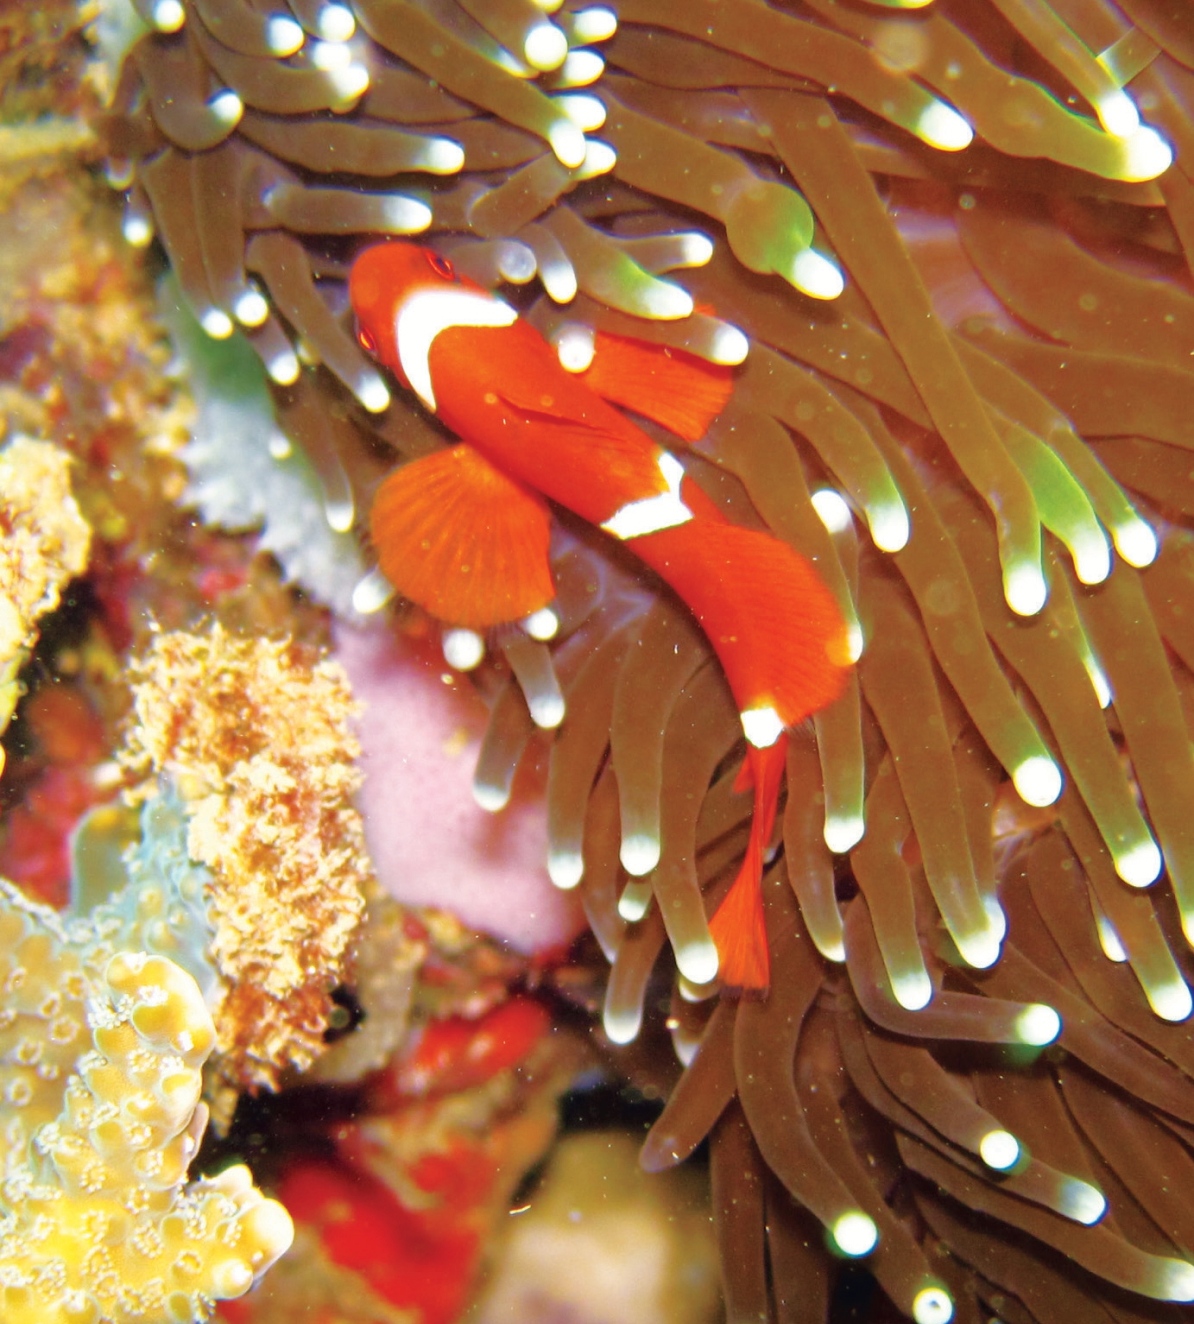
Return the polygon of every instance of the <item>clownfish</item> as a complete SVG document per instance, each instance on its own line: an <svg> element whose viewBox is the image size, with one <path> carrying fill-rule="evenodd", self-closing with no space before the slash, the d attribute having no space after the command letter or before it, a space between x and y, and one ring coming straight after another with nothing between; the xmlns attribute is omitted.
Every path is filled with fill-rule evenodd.
<svg viewBox="0 0 1194 1324"><path fill-rule="evenodd" d="M647 343L598 333L592 365L576 374L563 368L556 350L501 297L457 273L448 259L420 246L391 241L362 251L351 268L349 291L360 343L460 439L460 443L404 465L382 482L372 507L370 528L382 571L398 591L449 625L479 629L528 618L556 596L549 566L550 501L564 507L624 544L670 585L698 620L720 662L737 705L749 752L738 785L754 791L754 814L743 868L710 922L724 986L761 991L769 986L769 959L760 882L785 762L786 729L835 700L843 687L849 656L845 623L835 600L810 562L774 536L729 523L672 452L660 446L614 405L625 406L690 442L700 439L732 392L732 371Z"/></svg>

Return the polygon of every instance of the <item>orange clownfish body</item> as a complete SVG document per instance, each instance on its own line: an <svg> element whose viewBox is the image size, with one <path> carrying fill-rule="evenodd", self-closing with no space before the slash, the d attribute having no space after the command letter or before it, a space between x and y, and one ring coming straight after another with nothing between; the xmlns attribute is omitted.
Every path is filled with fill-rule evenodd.
<svg viewBox="0 0 1194 1324"><path fill-rule="evenodd" d="M680 459L654 442L610 401L627 406L692 442L698 439L726 403L732 388L731 371L642 342L598 334L592 366L580 373L567 372L554 349L499 296L456 274L447 259L414 245L392 242L363 251L351 269L350 294L362 343L431 409L463 443L405 465L387 478L377 493L370 522L382 569L398 591L450 624L480 629L530 616L555 598L548 560L551 500L622 541L671 586L697 618L724 668L749 744L747 775L754 788L755 812L744 868L710 923L725 985L764 990L770 982L760 885L763 853L770 835L783 767L786 728L833 701L844 684L847 649L842 614L812 565L775 537L729 523L686 473Z"/></svg>

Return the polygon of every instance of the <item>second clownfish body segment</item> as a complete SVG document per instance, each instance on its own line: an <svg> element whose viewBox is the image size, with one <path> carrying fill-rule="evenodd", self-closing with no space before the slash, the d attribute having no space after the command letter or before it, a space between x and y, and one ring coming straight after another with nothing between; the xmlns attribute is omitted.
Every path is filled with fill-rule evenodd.
<svg viewBox="0 0 1194 1324"><path fill-rule="evenodd" d="M412 244L388 243L362 252L351 270L350 294L362 342L462 440L460 444L409 463L391 474L378 491L370 521L381 567L397 590L449 624L480 629L530 616L555 598L548 560L551 500L620 540L672 587L696 617L723 666L749 745L746 781L754 788L755 810L744 867L710 923L725 985L759 990L770 982L761 893L762 858L772 828L784 761L785 730L838 697L844 681L848 647L838 606L810 563L771 535L731 524L685 472L682 460L658 445L611 402L630 408L691 442L699 439L731 394L730 372L641 342L599 335L592 366L579 374L564 370L554 349L500 297L457 275L445 258Z"/></svg>

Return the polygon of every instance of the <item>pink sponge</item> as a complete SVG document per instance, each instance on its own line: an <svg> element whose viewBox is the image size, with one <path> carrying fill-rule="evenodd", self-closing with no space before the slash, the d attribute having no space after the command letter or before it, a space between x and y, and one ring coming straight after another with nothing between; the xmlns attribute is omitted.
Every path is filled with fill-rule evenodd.
<svg viewBox="0 0 1194 1324"><path fill-rule="evenodd" d="M410 640L381 625L362 631L339 628L336 652L365 711L358 723L365 780L359 799L369 849L380 883L403 903L449 908L471 927L493 935L526 955L566 946L585 924L577 898L553 888L545 869L547 845L542 768L521 767L509 805L495 816L477 806L470 791L473 769L488 716L486 706L467 681L447 670L435 642Z"/></svg>

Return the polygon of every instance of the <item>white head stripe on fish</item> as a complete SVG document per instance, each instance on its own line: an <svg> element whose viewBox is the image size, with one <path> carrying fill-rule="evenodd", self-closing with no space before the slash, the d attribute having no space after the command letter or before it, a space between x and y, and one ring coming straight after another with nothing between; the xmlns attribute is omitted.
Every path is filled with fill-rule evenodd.
<svg viewBox="0 0 1194 1324"><path fill-rule="evenodd" d="M432 344L441 331L455 327L503 327L511 325L517 320L517 313L510 305L495 295L461 288L424 288L413 293L402 301L395 315L395 340L402 369L412 388L429 408L435 413L437 404L430 376L429 355Z"/></svg>
<svg viewBox="0 0 1194 1324"><path fill-rule="evenodd" d="M679 497L680 487L684 474L683 465L672 455L664 450L657 459L658 467L667 485L667 491L651 497L626 503L608 520L602 523L601 528L621 540L628 540L680 525L692 519L692 512Z"/></svg>

